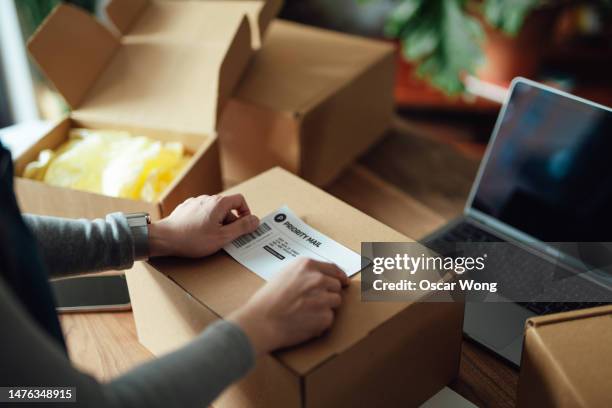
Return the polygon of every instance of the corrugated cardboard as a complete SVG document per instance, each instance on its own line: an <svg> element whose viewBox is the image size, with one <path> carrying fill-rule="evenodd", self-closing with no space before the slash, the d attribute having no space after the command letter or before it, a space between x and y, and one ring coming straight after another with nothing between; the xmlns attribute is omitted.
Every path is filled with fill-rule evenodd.
<svg viewBox="0 0 612 408"><path fill-rule="evenodd" d="M207 30L216 28L207 26L207 24L197 24L198 19L201 23L208 20L202 15L225 15L229 14L242 15L246 14L250 23L252 43L253 48L259 48L268 26L281 9L283 0L204 0L207 4L203 6L197 2L180 0L174 2L145 0L114 0L106 8L106 13L109 19L120 33L124 35L129 34L133 36L140 35L150 36L152 28L156 34L175 36L179 35L186 39L193 39L194 30ZM185 20L194 21L195 25L184 25ZM206 34L214 36L223 32L214 32ZM139 20L149 21L144 25ZM151 26L150 22L155 22L155 26Z"/></svg>
<svg viewBox="0 0 612 408"><path fill-rule="evenodd" d="M100 195L47 186L40 182L16 178L16 190L24 211L63 216L96 217L112 211L149 211L154 218L169 214L178 203L191 196L218 192L221 188L221 181L216 127L221 106L227 101L253 53L247 11L254 18L260 11L261 23L256 28L263 33L274 10L278 8L277 2L241 1L225 7L223 1L194 2L163 2L114 0L108 6L108 16L122 36L117 35L79 8L63 4L56 8L30 40L27 48L44 73L63 96L72 109L71 113L37 144L16 160L16 174L20 176L27 163L35 159L42 148L57 148L66 138L71 126L110 129L124 129L157 139L182 141L193 156L191 162L156 203L108 198Z"/></svg>
<svg viewBox="0 0 612 408"><path fill-rule="evenodd" d="M303 345L278 352L260 359L247 377L229 389L214 403L214 407L294 407L387 406L415 406L425 401L455 377L459 366L463 305L458 303L361 303L359 274L352 277L353 282L345 291L343 304L337 313L335 324L327 335ZM140 341L155 354L159 355L181 346L200 332L207 324L236 310L265 282L224 253L220 252L212 256L198 260L162 259L140 264L127 274L135 320ZM404 241L409 239L321 190L282 169L275 168L231 189L227 193L243 193L253 213L263 216L286 203L305 222L358 253L362 241Z"/></svg>
<svg viewBox="0 0 612 408"><path fill-rule="evenodd" d="M225 181L231 185L249 178L274 166L280 166L318 185L327 184L337 176L343 168L361 154L377 140L389 125L393 109L394 56L392 45L382 42L283 21L277 20L271 24L264 44L252 61L235 94L224 110L219 127L222 166Z"/></svg>
<svg viewBox="0 0 612 408"><path fill-rule="evenodd" d="M517 407L556 407L560 408L581 407L612 407L612 306L604 306L565 313L535 317L527 321L519 382L517 403Z"/></svg>

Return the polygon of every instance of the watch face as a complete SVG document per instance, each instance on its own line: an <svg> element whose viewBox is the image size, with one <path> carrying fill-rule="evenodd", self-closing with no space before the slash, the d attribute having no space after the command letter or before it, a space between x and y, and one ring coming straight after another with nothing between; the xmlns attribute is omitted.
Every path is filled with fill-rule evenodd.
<svg viewBox="0 0 612 408"><path fill-rule="evenodd" d="M131 227L138 227L145 226L150 223L149 220L149 214L147 213L134 213L130 214L126 214L127 222L128 220L128 225Z"/></svg>

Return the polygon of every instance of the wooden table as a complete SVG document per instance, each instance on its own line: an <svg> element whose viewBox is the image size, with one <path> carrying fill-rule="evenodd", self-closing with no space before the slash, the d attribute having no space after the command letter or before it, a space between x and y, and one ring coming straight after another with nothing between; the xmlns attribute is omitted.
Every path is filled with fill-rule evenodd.
<svg viewBox="0 0 612 408"><path fill-rule="evenodd" d="M442 143L434 138L418 136L428 131L421 126L397 119L395 130L326 189L339 198L408 236L419 238L433 231L450 219L460 214L476 171L481 151L478 147ZM108 380L153 357L137 340L132 313L114 313L82 314L62 315L61 319L71 357L75 364L101 380ZM514 407L518 375L518 371L470 340L464 340L463 344L459 376L449 387L479 406ZM433 133L443 138L444 132L439 131Z"/></svg>

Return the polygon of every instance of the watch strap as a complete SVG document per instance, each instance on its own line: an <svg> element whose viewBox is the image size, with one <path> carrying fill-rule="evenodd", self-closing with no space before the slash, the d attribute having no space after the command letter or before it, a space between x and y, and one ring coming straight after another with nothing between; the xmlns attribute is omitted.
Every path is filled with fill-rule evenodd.
<svg viewBox="0 0 612 408"><path fill-rule="evenodd" d="M150 224L149 214L143 212L141 213L130 213L125 215L132 234L134 245L134 259L135 261L148 259L149 255L148 228L148 224Z"/></svg>

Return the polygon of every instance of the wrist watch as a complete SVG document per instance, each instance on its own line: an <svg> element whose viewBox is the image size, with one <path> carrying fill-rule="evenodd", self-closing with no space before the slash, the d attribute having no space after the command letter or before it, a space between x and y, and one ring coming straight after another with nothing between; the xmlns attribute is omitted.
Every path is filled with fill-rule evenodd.
<svg viewBox="0 0 612 408"><path fill-rule="evenodd" d="M134 213L125 214L128 224L132 233L134 245L134 257L135 261L147 259L149 256L148 229L148 225L151 223L149 214L144 212Z"/></svg>

